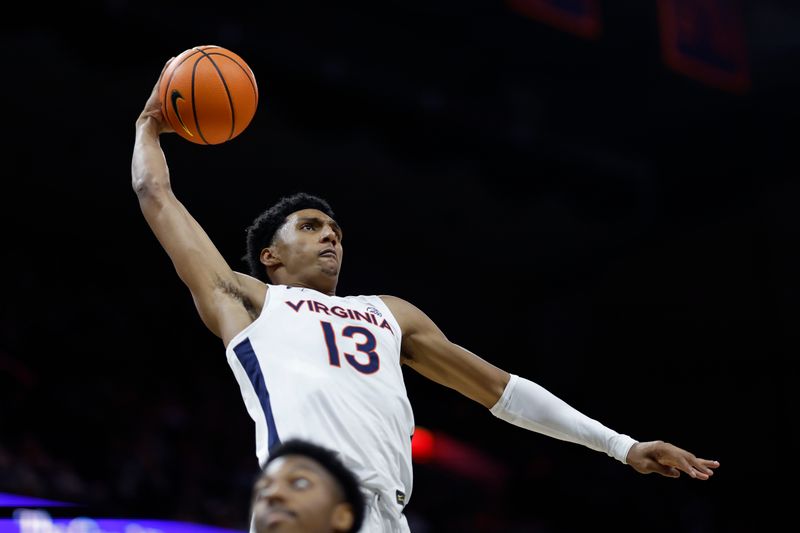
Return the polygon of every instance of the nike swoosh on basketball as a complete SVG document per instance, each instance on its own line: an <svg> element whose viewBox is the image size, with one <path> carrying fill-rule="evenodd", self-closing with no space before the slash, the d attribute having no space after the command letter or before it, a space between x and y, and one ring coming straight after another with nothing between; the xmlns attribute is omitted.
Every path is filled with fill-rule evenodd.
<svg viewBox="0 0 800 533"><path fill-rule="evenodd" d="M186 100L177 89L173 89L171 96L171 101L174 112L179 121L181 126L185 132L189 135L193 137L194 136L192 133L186 126L180 115L177 104L177 100Z"/></svg>

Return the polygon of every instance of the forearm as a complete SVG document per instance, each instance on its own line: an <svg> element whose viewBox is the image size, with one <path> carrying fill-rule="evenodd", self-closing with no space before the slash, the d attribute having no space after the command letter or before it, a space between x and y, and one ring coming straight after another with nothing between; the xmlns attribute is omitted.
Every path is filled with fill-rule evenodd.
<svg viewBox="0 0 800 533"><path fill-rule="evenodd" d="M637 442L629 436L617 433L595 420L581 413L542 387L528 380L512 375L501 397L491 409L492 414L512 424L559 439L583 445L598 451L602 451L624 463L631 446Z"/></svg>
<svg viewBox="0 0 800 533"><path fill-rule="evenodd" d="M160 145L157 121L152 117L144 115L136 121L136 132L134 149L132 161L132 186L137 195L151 194L157 191L168 191L170 187L169 172L165 157Z"/></svg>

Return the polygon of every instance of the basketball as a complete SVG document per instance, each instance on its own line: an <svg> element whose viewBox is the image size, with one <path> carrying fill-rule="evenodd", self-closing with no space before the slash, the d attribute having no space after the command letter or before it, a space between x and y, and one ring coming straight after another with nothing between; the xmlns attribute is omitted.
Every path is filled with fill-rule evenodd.
<svg viewBox="0 0 800 533"><path fill-rule="evenodd" d="M258 103L258 90L254 74L246 62L237 54L221 46L205 45L185 50L176 57L165 70L160 81L159 90L162 113L170 125L181 137L197 144L214 145L229 141L243 132L253 119Z"/></svg>

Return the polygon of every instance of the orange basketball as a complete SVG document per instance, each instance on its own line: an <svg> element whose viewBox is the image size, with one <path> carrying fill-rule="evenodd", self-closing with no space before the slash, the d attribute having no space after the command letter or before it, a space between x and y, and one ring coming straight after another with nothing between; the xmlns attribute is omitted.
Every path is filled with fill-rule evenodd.
<svg viewBox="0 0 800 533"><path fill-rule="evenodd" d="M211 45L192 47L178 55L168 66L162 76L159 88L162 113L171 126L181 137L198 144L220 144L235 138L245 130L254 116L258 102L258 91L254 74L246 62L238 55L225 48Z"/></svg>

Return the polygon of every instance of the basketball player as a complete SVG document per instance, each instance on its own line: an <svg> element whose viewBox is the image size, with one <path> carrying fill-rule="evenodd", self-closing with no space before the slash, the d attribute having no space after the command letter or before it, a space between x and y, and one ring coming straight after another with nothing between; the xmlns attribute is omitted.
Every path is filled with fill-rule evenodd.
<svg viewBox="0 0 800 533"><path fill-rule="evenodd" d="M339 452L348 468L356 473L367 495L368 510L363 531L409 531L402 510L409 500L412 487L411 437L415 426L401 371L403 364L485 406L494 416L524 428L603 452L642 473L655 473L674 478L682 472L698 480L707 480L719 464L662 441L639 442L583 414L532 381L505 371L450 341L425 313L404 299L391 296L338 296L335 292L343 256L342 232L329 205L322 199L303 194L285 198L257 217L247 233L249 275L233 271L198 223L172 193L167 163L159 142L160 134L171 130L161 114L156 84L137 121L131 179L144 217L190 291L202 321L222 342L248 412L255 424L257 458L262 466L268 461L268 450L283 440L300 437Z"/></svg>
<svg viewBox="0 0 800 533"><path fill-rule="evenodd" d="M357 478L338 458L335 452L307 441L293 439L283 442L272 449L264 469L254 485L252 505L252 522L255 533L281 532L286 533L356 533L362 526L365 509L365 501Z"/></svg>

